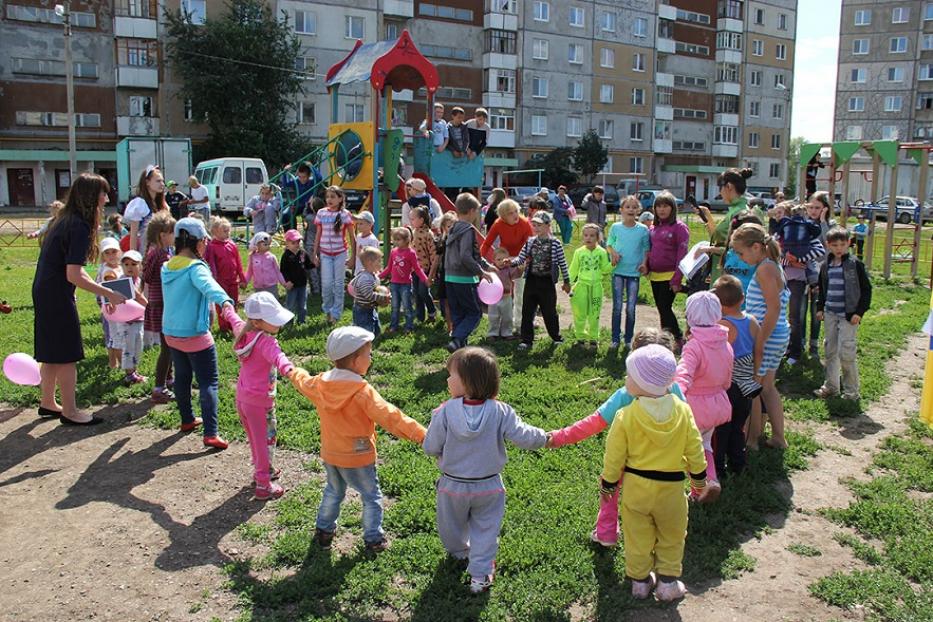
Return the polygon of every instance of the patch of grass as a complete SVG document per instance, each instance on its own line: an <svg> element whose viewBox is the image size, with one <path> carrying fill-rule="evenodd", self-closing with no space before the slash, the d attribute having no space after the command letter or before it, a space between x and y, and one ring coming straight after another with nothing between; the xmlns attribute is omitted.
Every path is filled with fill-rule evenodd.
<svg viewBox="0 0 933 622"><path fill-rule="evenodd" d="M807 557L817 557L822 556L822 551L814 546L803 544L795 543L786 547L786 550L800 556Z"/></svg>
<svg viewBox="0 0 933 622"><path fill-rule="evenodd" d="M856 558L870 565L877 565L881 564L883 560L882 555L878 552L876 548L859 538L850 534L841 532L837 532L832 536L839 544L851 548Z"/></svg>
<svg viewBox="0 0 933 622"><path fill-rule="evenodd" d="M757 564L756 559L740 550L736 549L731 551L719 568L722 579L735 579L744 572L753 572Z"/></svg>

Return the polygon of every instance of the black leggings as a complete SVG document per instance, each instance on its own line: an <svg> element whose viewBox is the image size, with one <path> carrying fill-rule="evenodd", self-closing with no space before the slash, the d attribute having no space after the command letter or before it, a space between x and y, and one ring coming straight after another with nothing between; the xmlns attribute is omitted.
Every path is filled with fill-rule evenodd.
<svg viewBox="0 0 933 622"><path fill-rule="evenodd" d="M651 281L652 291L656 306L660 316L660 322L662 329L669 331L678 340L682 338L682 333L677 319L672 309L676 294L671 287L669 281Z"/></svg>
<svg viewBox="0 0 933 622"><path fill-rule="evenodd" d="M171 355L169 347L166 342L164 334L160 333L160 350L156 365L155 387L166 387L167 378L171 370Z"/></svg>

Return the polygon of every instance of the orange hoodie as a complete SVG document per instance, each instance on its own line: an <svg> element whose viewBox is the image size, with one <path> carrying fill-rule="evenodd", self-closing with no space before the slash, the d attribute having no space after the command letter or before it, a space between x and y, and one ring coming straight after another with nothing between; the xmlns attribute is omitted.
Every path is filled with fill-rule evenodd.
<svg viewBox="0 0 933 622"><path fill-rule="evenodd" d="M295 388L312 402L318 411L321 431L321 460L336 467L354 468L371 465L376 461L376 423L394 435L421 444L425 438L426 429L416 421L406 416L398 408L384 400L368 382L356 373L347 370L335 369L312 377L305 369L295 368L288 376Z"/></svg>

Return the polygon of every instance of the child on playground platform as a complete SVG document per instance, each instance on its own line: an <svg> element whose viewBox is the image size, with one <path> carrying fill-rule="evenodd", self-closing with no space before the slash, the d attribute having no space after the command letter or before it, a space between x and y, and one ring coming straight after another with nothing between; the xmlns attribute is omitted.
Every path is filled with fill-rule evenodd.
<svg viewBox="0 0 933 622"><path fill-rule="evenodd" d="M98 268L94 281L99 284L122 278L122 269L120 261L122 254L118 241L111 238L104 238L100 243L101 264ZM120 365L121 357L121 351L110 321L101 312L101 318L104 344L108 351L109 367L114 370ZM107 302L99 296L97 301L100 306Z"/></svg>
<svg viewBox="0 0 933 622"><path fill-rule="evenodd" d="M285 280L281 272L275 257L270 251L271 237L267 232L259 232L254 235L250 242L248 264L244 281L241 287L245 288L246 284L252 282L254 291L265 291L277 297L278 293L278 285L285 285Z"/></svg>
<svg viewBox="0 0 933 622"><path fill-rule="evenodd" d="M301 235L296 229L290 229L284 234L286 248L280 259L279 269L285 281L286 295L286 308L297 317L297 324L304 324L307 314L307 273L313 267L310 256L305 252L301 245L302 239Z"/></svg>
<svg viewBox="0 0 933 622"><path fill-rule="evenodd" d="M650 232L648 227L636 220L641 205L635 195L627 195L621 205L622 222L614 223L609 229L607 240L607 247L613 267L612 276L612 291L613 297L611 327L611 348L618 348L622 337L621 320L623 304L625 307L625 320L624 343L626 348L631 347L636 317L636 307L642 274L647 274L646 258L650 247Z"/></svg>
<svg viewBox="0 0 933 622"><path fill-rule="evenodd" d="M448 554L458 559L469 559L470 589L474 594L487 590L493 582L499 534L505 510L505 491L501 473L507 461L504 443L507 439L522 449L539 449L545 445L548 435L541 429L524 423L511 406L497 400L500 382L500 374L495 355L489 351L478 347L467 347L455 351L447 361L449 399L434 411L423 444L425 454L437 457L441 476L437 482L437 525L439 536Z"/></svg>
<svg viewBox="0 0 933 622"><path fill-rule="evenodd" d="M469 337L481 320L482 315L477 294L477 288L480 277L492 282L492 267L479 253L475 227L472 223L476 218L481 206L476 197L468 193L462 193L457 196L455 204L458 218L451 226L446 238L444 260L445 276L445 286L452 325L451 340L446 348L451 352L466 346Z"/></svg>
<svg viewBox="0 0 933 622"><path fill-rule="evenodd" d="M378 275L380 279L390 278L390 289L392 297L392 307L389 333L399 330L400 312L405 312L405 332L413 331L414 323L414 306L412 300L412 288L413 276L423 280L430 286L430 281L419 264L415 251L410 247L411 233L409 229L404 227L398 227L392 230L391 239L394 247L390 254L388 264Z"/></svg>
<svg viewBox="0 0 933 622"><path fill-rule="evenodd" d="M228 219L221 217L212 217L210 223L211 239L205 252L204 260L208 265L215 280L231 298L235 307L239 304L239 288L245 286L247 279L244 273L241 256L236 243L230 239L231 229L231 224ZM233 329L220 314L220 308L215 308L219 327L222 332L229 332Z"/></svg>
<svg viewBox="0 0 933 622"><path fill-rule="evenodd" d="M603 298L603 279L613 270L607 251L599 245L601 231L597 224L588 224L583 226L582 235L583 245L576 249L572 258L569 270L569 274L572 287L571 304L574 322L575 339L580 342L587 341L593 346L598 345L599 327L599 319Z"/></svg>
<svg viewBox="0 0 933 622"><path fill-rule="evenodd" d="M147 378L137 373L139 359L143 351L143 335L144 331L143 318L129 322L111 321L111 329L115 334L114 340L121 350L121 367L125 373L124 384L131 385L146 382ZM141 269L142 263L142 255L137 251L132 249L123 254L121 260L122 276L131 280L135 301L141 305L146 306L148 302L142 291Z"/></svg>
<svg viewBox="0 0 933 622"><path fill-rule="evenodd" d="M382 496L376 471L376 423L398 437L421 444L425 437L425 428L385 400L364 378L371 365L373 333L355 326L334 329L327 338L326 355L334 364L334 368L324 373L313 376L303 369L295 368L287 375L295 388L314 404L320 420L321 444L320 455L325 467L326 483L316 521L315 540L322 548L330 548L336 529L336 521L348 485L358 491L362 498L362 518L363 536L367 551L378 552L388 547L382 527Z"/></svg>

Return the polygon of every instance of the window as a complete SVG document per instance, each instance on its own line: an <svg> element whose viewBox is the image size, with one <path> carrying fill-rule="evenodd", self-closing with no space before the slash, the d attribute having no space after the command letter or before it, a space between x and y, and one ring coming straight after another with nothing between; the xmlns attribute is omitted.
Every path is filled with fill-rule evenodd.
<svg viewBox="0 0 933 622"><path fill-rule="evenodd" d="M364 18L357 16L349 16L345 16L345 38L352 39L364 39Z"/></svg>
<svg viewBox="0 0 933 622"><path fill-rule="evenodd" d="M751 101L749 107L749 117L760 117L760 101Z"/></svg>
<svg viewBox="0 0 933 622"><path fill-rule="evenodd" d="M517 14L518 4L517 0L492 0L491 6L493 12L507 14Z"/></svg>
<svg viewBox="0 0 933 622"><path fill-rule="evenodd" d="M694 44L677 41L675 43L675 48L676 52L682 52L690 54L706 56L710 56L710 50L708 46Z"/></svg>
<svg viewBox="0 0 933 622"><path fill-rule="evenodd" d="M549 3L542 1L535 1L533 5L533 17L535 21L549 22Z"/></svg>
<svg viewBox="0 0 933 622"><path fill-rule="evenodd" d="M866 82L867 71L866 68L853 68L851 71L850 82L855 83L862 83Z"/></svg>
<svg viewBox="0 0 933 622"><path fill-rule="evenodd" d="M548 60L549 52L549 44L548 40L540 39L533 39L533 58L539 60Z"/></svg>
<svg viewBox="0 0 933 622"><path fill-rule="evenodd" d="M890 39L890 53L903 53L907 51L907 37L894 37Z"/></svg>
<svg viewBox="0 0 933 622"><path fill-rule="evenodd" d="M531 131L532 135L541 136L547 136L547 117L544 115L532 115L532 129Z"/></svg>
<svg viewBox="0 0 933 622"><path fill-rule="evenodd" d="M739 20L743 20L743 0L720 0L718 10L718 17L723 18L727 18Z"/></svg>
<svg viewBox="0 0 933 622"><path fill-rule="evenodd" d="M643 157L633 157L629 158L629 174L643 174L644 170Z"/></svg>
<svg viewBox="0 0 933 622"><path fill-rule="evenodd" d="M129 96L129 116L144 117L153 117L152 97L146 96Z"/></svg>
<svg viewBox="0 0 933 622"><path fill-rule="evenodd" d="M135 39L125 39L121 38L117 40L117 61L118 65L141 67L155 67L158 62L158 43L155 41L151 41Z"/></svg>
<svg viewBox="0 0 933 622"><path fill-rule="evenodd" d="M578 137L582 136L582 118L574 116L567 116L567 124L566 135L569 137Z"/></svg>
<svg viewBox="0 0 933 622"><path fill-rule="evenodd" d="M633 60L632 69L638 72L642 72L646 71L645 54L637 52L633 54Z"/></svg>
<svg viewBox="0 0 933 622"><path fill-rule="evenodd" d="M700 24L709 25L711 21L710 19L710 15L681 9L677 9L676 14L676 19Z"/></svg>
<svg viewBox="0 0 933 622"><path fill-rule="evenodd" d="M781 134L772 134L771 139L771 149L779 150L781 147Z"/></svg>
<svg viewBox="0 0 933 622"><path fill-rule="evenodd" d="M933 3L927 2L924 7L924 21L933 20Z"/></svg>
<svg viewBox="0 0 933 622"><path fill-rule="evenodd" d="M422 2L420 5L419 12L422 15L446 19L464 21L470 22L473 21L473 11L468 9L461 9L448 6L431 4Z"/></svg>
<svg viewBox="0 0 933 622"><path fill-rule="evenodd" d="M422 44L418 46L420 50L425 56L466 61L472 60L472 49L460 47L458 48L438 45Z"/></svg>
<svg viewBox="0 0 933 622"><path fill-rule="evenodd" d="M532 80L532 96L536 98L544 98L548 97L548 80L549 79L535 76Z"/></svg>
<svg viewBox="0 0 933 622"><path fill-rule="evenodd" d="M860 112L864 110L864 97L850 97L848 100L848 112Z"/></svg>
<svg viewBox="0 0 933 622"><path fill-rule="evenodd" d="M603 12L600 17L600 29L605 32L615 32L616 30L617 17L615 13L607 12Z"/></svg>
<svg viewBox="0 0 933 622"><path fill-rule="evenodd" d="M925 51L933 50L933 34L923 34L921 41L921 49Z"/></svg>
<svg viewBox="0 0 933 622"><path fill-rule="evenodd" d="M881 136L882 140L897 140L899 135L898 128L895 126L883 126L882 129Z"/></svg>
<svg viewBox="0 0 933 622"><path fill-rule="evenodd" d="M673 108L673 115L675 118L686 119L706 119L708 115L706 110L699 109L695 109Z"/></svg>
<svg viewBox="0 0 933 622"><path fill-rule="evenodd" d="M863 135L862 126L856 125L851 125L846 128L846 140L861 140Z"/></svg>
<svg viewBox="0 0 933 622"><path fill-rule="evenodd" d="M641 88L634 88L632 91L632 105L645 105L645 90Z"/></svg>
<svg viewBox="0 0 933 622"><path fill-rule="evenodd" d="M738 33L724 31L720 31L717 35L717 48L722 49L729 49L739 51L742 49L742 35Z"/></svg>
<svg viewBox="0 0 933 622"><path fill-rule="evenodd" d="M345 117L344 121L347 123L358 122L364 121L364 104L345 104Z"/></svg>
<svg viewBox="0 0 933 622"><path fill-rule="evenodd" d="M657 86L655 92L657 105L668 106L672 105L673 101L673 87Z"/></svg>
<svg viewBox="0 0 933 622"><path fill-rule="evenodd" d="M489 109L489 123L492 130L510 131L514 131L515 117L515 113L514 109L496 108Z"/></svg>
<svg viewBox="0 0 933 622"><path fill-rule="evenodd" d="M778 17L778 30L787 30L787 14L781 13Z"/></svg>
<svg viewBox="0 0 933 622"><path fill-rule="evenodd" d="M316 60L312 57L296 57L295 62L295 70L304 74L300 79L307 80L315 80L316 64Z"/></svg>
<svg viewBox="0 0 933 622"><path fill-rule="evenodd" d="M468 101L472 99L472 89L468 88L444 87L439 87L435 94L435 99L443 101L450 101L454 100L459 101ZM423 86L417 92L419 97L424 98L427 94Z"/></svg>
<svg viewBox="0 0 933 622"><path fill-rule="evenodd" d="M903 7L897 7L892 9L892 13L891 22L893 24L905 23L909 21L909 8Z"/></svg>
<svg viewBox="0 0 933 622"><path fill-rule="evenodd" d="M933 64L921 64L919 70L919 80L933 80Z"/></svg>
<svg viewBox="0 0 933 622"><path fill-rule="evenodd" d="M854 39L853 42L853 54L858 55L869 54L869 39Z"/></svg>
<svg viewBox="0 0 933 622"><path fill-rule="evenodd" d="M585 9L578 7L570 7L569 12L569 25L572 27L577 27L581 28L585 26Z"/></svg>
<svg viewBox="0 0 933 622"><path fill-rule="evenodd" d="M613 103L614 99L614 86L610 84L603 84L600 88L600 102L603 103L609 104Z"/></svg>
<svg viewBox="0 0 933 622"><path fill-rule="evenodd" d="M643 142L643 136L644 124L641 122L632 122L630 125L630 140L637 142Z"/></svg>
<svg viewBox="0 0 933 622"><path fill-rule="evenodd" d="M920 93L918 97L917 110L929 110L933 109L933 93Z"/></svg>
<svg viewBox="0 0 933 622"><path fill-rule="evenodd" d="M185 13L189 15L188 19L189 23L197 25L204 24L206 17L206 0L183 0L181 5L185 12Z"/></svg>
<svg viewBox="0 0 933 622"><path fill-rule="evenodd" d="M391 122L393 127L406 127L410 125L408 121L408 108L406 102L393 102L391 114L392 115Z"/></svg>
<svg viewBox="0 0 933 622"><path fill-rule="evenodd" d="M390 41L396 41L399 37L399 24L394 22L385 22L385 40Z"/></svg>
<svg viewBox="0 0 933 622"><path fill-rule="evenodd" d="M739 65L732 63L719 63L717 66L717 81L726 82L739 82Z"/></svg>
<svg viewBox="0 0 933 622"><path fill-rule="evenodd" d="M782 119L783 117L784 105L780 103L773 104L772 117L775 119Z"/></svg>
<svg viewBox="0 0 933 622"><path fill-rule="evenodd" d="M16 125L59 127L68 127L68 114L61 112L46 112L16 111ZM75 113L75 123L76 127L101 127L100 114L96 113Z"/></svg>
<svg viewBox="0 0 933 622"><path fill-rule="evenodd" d="M156 19L157 15L156 8L156 3L148 0L117 0L114 4L114 15Z"/></svg>
<svg viewBox="0 0 933 622"><path fill-rule="evenodd" d="M681 141L675 141L671 144L674 151L699 151L701 152L705 150L705 142Z"/></svg>
<svg viewBox="0 0 933 622"><path fill-rule="evenodd" d="M613 134L614 124L613 120L603 119L598 122L598 137L605 139L613 139Z"/></svg>
<svg viewBox="0 0 933 622"><path fill-rule="evenodd" d="M760 87L762 84L762 71L758 70L753 70L750 74L750 86L756 86Z"/></svg>
<svg viewBox="0 0 933 622"><path fill-rule="evenodd" d="M516 47L517 37L516 32L501 30L490 29L485 31L485 52L490 53L507 54L512 55L516 54Z"/></svg>
<svg viewBox="0 0 933 622"><path fill-rule="evenodd" d="M313 125L315 122L315 105L311 102L301 102L297 109L297 120L298 124Z"/></svg>
<svg viewBox="0 0 933 622"><path fill-rule="evenodd" d="M781 170L779 163L771 163L769 166L769 178L779 178Z"/></svg>
<svg viewBox="0 0 933 622"><path fill-rule="evenodd" d="M568 100L573 101L583 101L583 86L582 82L572 80L568 82Z"/></svg>
<svg viewBox="0 0 933 622"><path fill-rule="evenodd" d="M740 107L739 97L734 95L716 95L715 100L715 105L714 109L717 114L738 114Z"/></svg>
<svg viewBox="0 0 933 622"><path fill-rule="evenodd" d="M886 96L884 102L884 112L901 112L903 100L902 96Z"/></svg>
<svg viewBox="0 0 933 622"><path fill-rule="evenodd" d="M294 28L296 33L310 35L316 34L316 14L309 11L295 10L295 21Z"/></svg>
<svg viewBox="0 0 933 622"><path fill-rule="evenodd" d="M234 167L227 167L223 168L222 181L225 184L242 183L242 169L239 165Z"/></svg>
<svg viewBox="0 0 933 622"><path fill-rule="evenodd" d="M871 10L857 10L854 15L854 26L863 26L870 25L871 21Z"/></svg>
<svg viewBox="0 0 933 622"><path fill-rule="evenodd" d="M17 74L25 74L47 76L65 76L65 65L63 61L44 59L33 59L12 57L12 73ZM89 62L73 62L73 76L79 78L98 78L98 64Z"/></svg>
<svg viewBox="0 0 933 622"><path fill-rule="evenodd" d="M264 183L263 172L261 168L255 167L246 167L246 184L260 184Z"/></svg>
<svg viewBox="0 0 933 622"><path fill-rule="evenodd" d="M614 68L614 50L610 48L601 48L600 53L600 66L606 68Z"/></svg>
<svg viewBox="0 0 933 622"><path fill-rule="evenodd" d="M583 44L578 44L572 43L568 45L568 62L575 64L583 64Z"/></svg>
<svg viewBox="0 0 933 622"><path fill-rule="evenodd" d="M752 54L756 56L763 56L763 41L756 39L752 41L753 47Z"/></svg>
<svg viewBox="0 0 933 622"><path fill-rule="evenodd" d="M487 76L492 79L487 79L486 83L493 91L501 93L514 94L516 91L516 71L507 69L491 69L487 70Z"/></svg>
<svg viewBox="0 0 933 622"><path fill-rule="evenodd" d="M671 140L671 128L672 124L670 121L660 120L656 120L654 126L654 140Z"/></svg>
<svg viewBox="0 0 933 622"><path fill-rule="evenodd" d="M764 25L764 10L759 8L755 9L754 18L754 23L757 25Z"/></svg>
<svg viewBox="0 0 933 622"><path fill-rule="evenodd" d="M786 88L785 80L785 76L782 72L774 75L774 88L777 89L782 88Z"/></svg>
<svg viewBox="0 0 933 622"><path fill-rule="evenodd" d="M728 144L733 145L737 144L737 134L738 128L731 126L716 126L714 129L714 144Z"/></svg>
<svg viewBox="0 0 933 622"><path fill-rule="evenodd" d="M7 4L6 7L6 15L8 19L21 21L58 24L62 24L62 18L55 14L53 9ZM95 13L77 12L72 10L71 15L72 26L86 28L95 28L97 25Z"/></svg>
<svg viewBox="0 0 933 622"><path fill-rule="evenodd" d="M776 60L786 60L786 44L776 44Z"/></svg>
<svg viewBox="0 0 933 622"><path fill-rule="evenodd" d="M757 132L750 132L748 135L748 148L758 148L760 143L760 134Z"/></svg>
<svg viewBox="0 0 933 622"><path fill-rule="evenodd" d="M893 82L904 82L904 69L900 67L888 67L887 77L888 81Z"/></svg>
<svg viewBox="0 0 933 622"><path fill-rule="evenodd" d="M193 102L190 98L186 98L183 103L183 117L186 122L192 122L194 119Z"/></svg>
<svg viewBox="0 0 933 622"><path fill-rule="evenodd" d="M647 19L643 17L637 17L632 23L632 34L637 37L647 37Z"/></svg>
<svg viewBox="0 0 933 622"><path fill-rule="evenodd" d="M704 77L678 75L674 75L674 82L675 86L683 86L703 88L708 88L708 79Z"/></svg>
<svg viewBox="0 0 933 622"><path fill-rule="evenodd" d="M674 24L674 20L664 19L659 19L658 23L657 36L659 38L669 39L673 39Z"/></svg>

